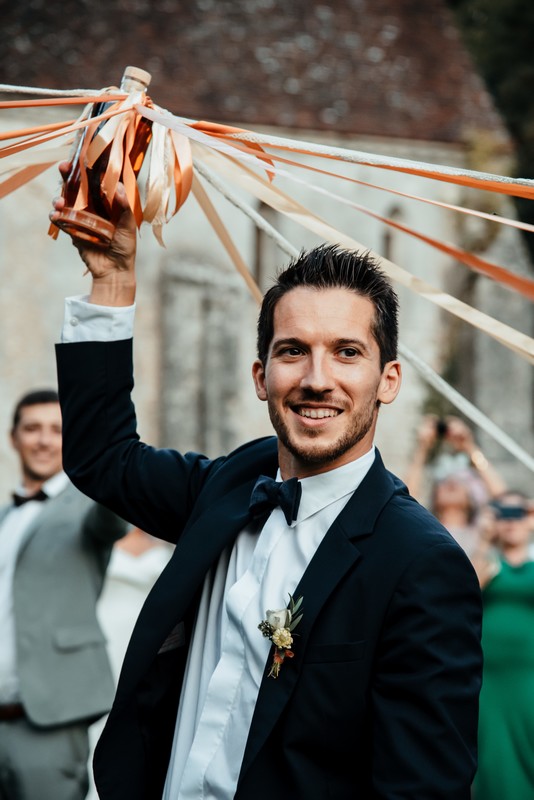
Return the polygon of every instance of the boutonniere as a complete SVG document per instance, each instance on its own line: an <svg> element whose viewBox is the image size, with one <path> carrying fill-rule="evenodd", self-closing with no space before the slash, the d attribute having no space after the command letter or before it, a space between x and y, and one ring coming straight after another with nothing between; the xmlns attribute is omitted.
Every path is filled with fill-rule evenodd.
<svg viewBox="0 0 534 800"><path fill-rule="evenodd" d="M275 611L267 610L266 617L258 626L264 637L270 639L274 646L273 662L267 677L277 678L285 658L291 658L295 655L291 648L293 641L292 633L303 617L303 613L298 613L301 608L303 599L302 595L297 601L289 594L290 601L287 608Z"/></svg>

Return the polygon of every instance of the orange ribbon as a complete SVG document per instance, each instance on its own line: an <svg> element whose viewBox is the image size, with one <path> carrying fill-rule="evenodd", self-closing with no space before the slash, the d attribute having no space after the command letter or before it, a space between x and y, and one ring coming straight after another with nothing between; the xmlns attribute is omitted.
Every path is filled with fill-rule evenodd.
<svg viewBox="0 0 534 800"><path fill-rule="evenodd" d="M85 105L90 102L95 103L107 102L124 99L124 93L114 93L104 92L100 94L88 96L64 97L60 97L40 99L30 99L15 101L0 101L0 109L15 108L38 107L70 105Z"/></svg>
<svg viewBox="0 0 534 800"><path fill-rule="evenodd" d="M159 114L153 124L152 152L148 159L147 191L143 202L130 157L143 116L134 105L155 109L147 95L135 95L135 102L127 95L109 89L91 97L83 96L0 102L0 109L85 104L86 108L79 120L47 124L0 134L0 141L12 141L0 148L0 158L8 157L66 135L85 133L80 155L81 181L74 208L86 208L88 201L87 169L92 167L102 153L109 147L109 157L102 179L103 194L111 201L121 176L138 228L144 220L150 223L160 244L162 226L172 218L187 200L192 186L193 160L187 135L165 126L165 114ZM282 139L262 136L240 128L202 120L185 123L184 129L188 127L216 140L220 140L263 164L270 181L278 171L274 163L285 164L437 205L460 212L490 218L495 222L529 230L534 229L527 224L377 186L315 166L294 161L279 154L266 153L260 141L278 150L310 155L319 155L306 143L295 142L292 146ZM354 203L349 203L355 208L444 252L461 262L529 298L534 300L534 282L464 250L426 235ZM501 182L491 176L474 174L447 174L447 169L432 165L378 163L358 153L357 163L412 174L509 195L534 198L534 187L517 181ZM55 163L44 155L40 161L20 168L0 182L0 197L7 195ZM92 118L87 116L94 103L112 103L102 114ZM332 153L321 152L320 157L332 160L348 160L334 149Z"/></svg>

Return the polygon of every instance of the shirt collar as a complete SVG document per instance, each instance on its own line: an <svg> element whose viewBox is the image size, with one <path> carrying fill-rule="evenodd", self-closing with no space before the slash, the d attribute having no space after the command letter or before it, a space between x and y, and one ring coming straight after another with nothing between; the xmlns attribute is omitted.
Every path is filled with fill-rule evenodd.
<svg viewBox="0 0 534 800"><path fill-rule="evenodd" d="M64 471L60 471L43 483L41 488L50 498L55 497L65 489L69 481L68 477ZM23 486L19 486L17 493L24 496L28 493Z"/></svg>
<svg viewBox="0 0 534 800"><path fill-rule="evenodd" d="M358 487L374 462L375 456L375 449L374 444L369 451L358 459L335 469L305 478L301 479L302 494L296 521L292 522L292 527L345 496L354 492ZM280 470L278 470L276 480L282 480Z"/></svg>
<svg viewBox="0 0 534 800"><path fill-rule="evenodd" d="M42 488L49 497L55 497L63 491L67 487L69 480L65 472L61 471L49 479L43 484Z"/></svg>

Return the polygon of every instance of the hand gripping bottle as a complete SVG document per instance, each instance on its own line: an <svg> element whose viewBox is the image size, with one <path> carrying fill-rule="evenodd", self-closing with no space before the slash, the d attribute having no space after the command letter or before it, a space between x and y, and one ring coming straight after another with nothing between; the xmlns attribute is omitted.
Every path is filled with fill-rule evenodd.
<svg viewBox="0 0 534 800"><path fill-rule="evenodd" d="M119 213L114 207L112 198L107 198L102 189L102 181L108 165L112 143L110 142L90 168L86 166L87 182L87 205L83 208L74 208L81 182L80 159L86 151L88 130L84 128L77 139L68 174L63 183L62 195L65 199L65 206L54 224L73 237L104 247L109 245L113 237ZM139 174L152 134L152 121L143 118L139 120L133 145L128 156L135 176ZM126 92L141 91L145 93L151 79L150 73L133 66L127 66L120 85L120 90ZM94 104L90 117L97 117L113 104L111 102ZM92 141L104 123L102 121L92 136Z"/></svg>

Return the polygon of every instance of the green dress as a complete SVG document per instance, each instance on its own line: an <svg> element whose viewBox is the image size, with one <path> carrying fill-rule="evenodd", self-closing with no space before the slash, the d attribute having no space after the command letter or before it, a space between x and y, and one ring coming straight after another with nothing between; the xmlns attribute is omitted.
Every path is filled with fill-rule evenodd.
<svg viewBox="0 0 534 800"><path fill-rule="evenodd" d="M479 768L474 787L476 800L534 800L534 561L515 567L503 562L500 571L483 592L484 609L482 643L484 655L483 684L480 701L479 744Z"/></svg>

